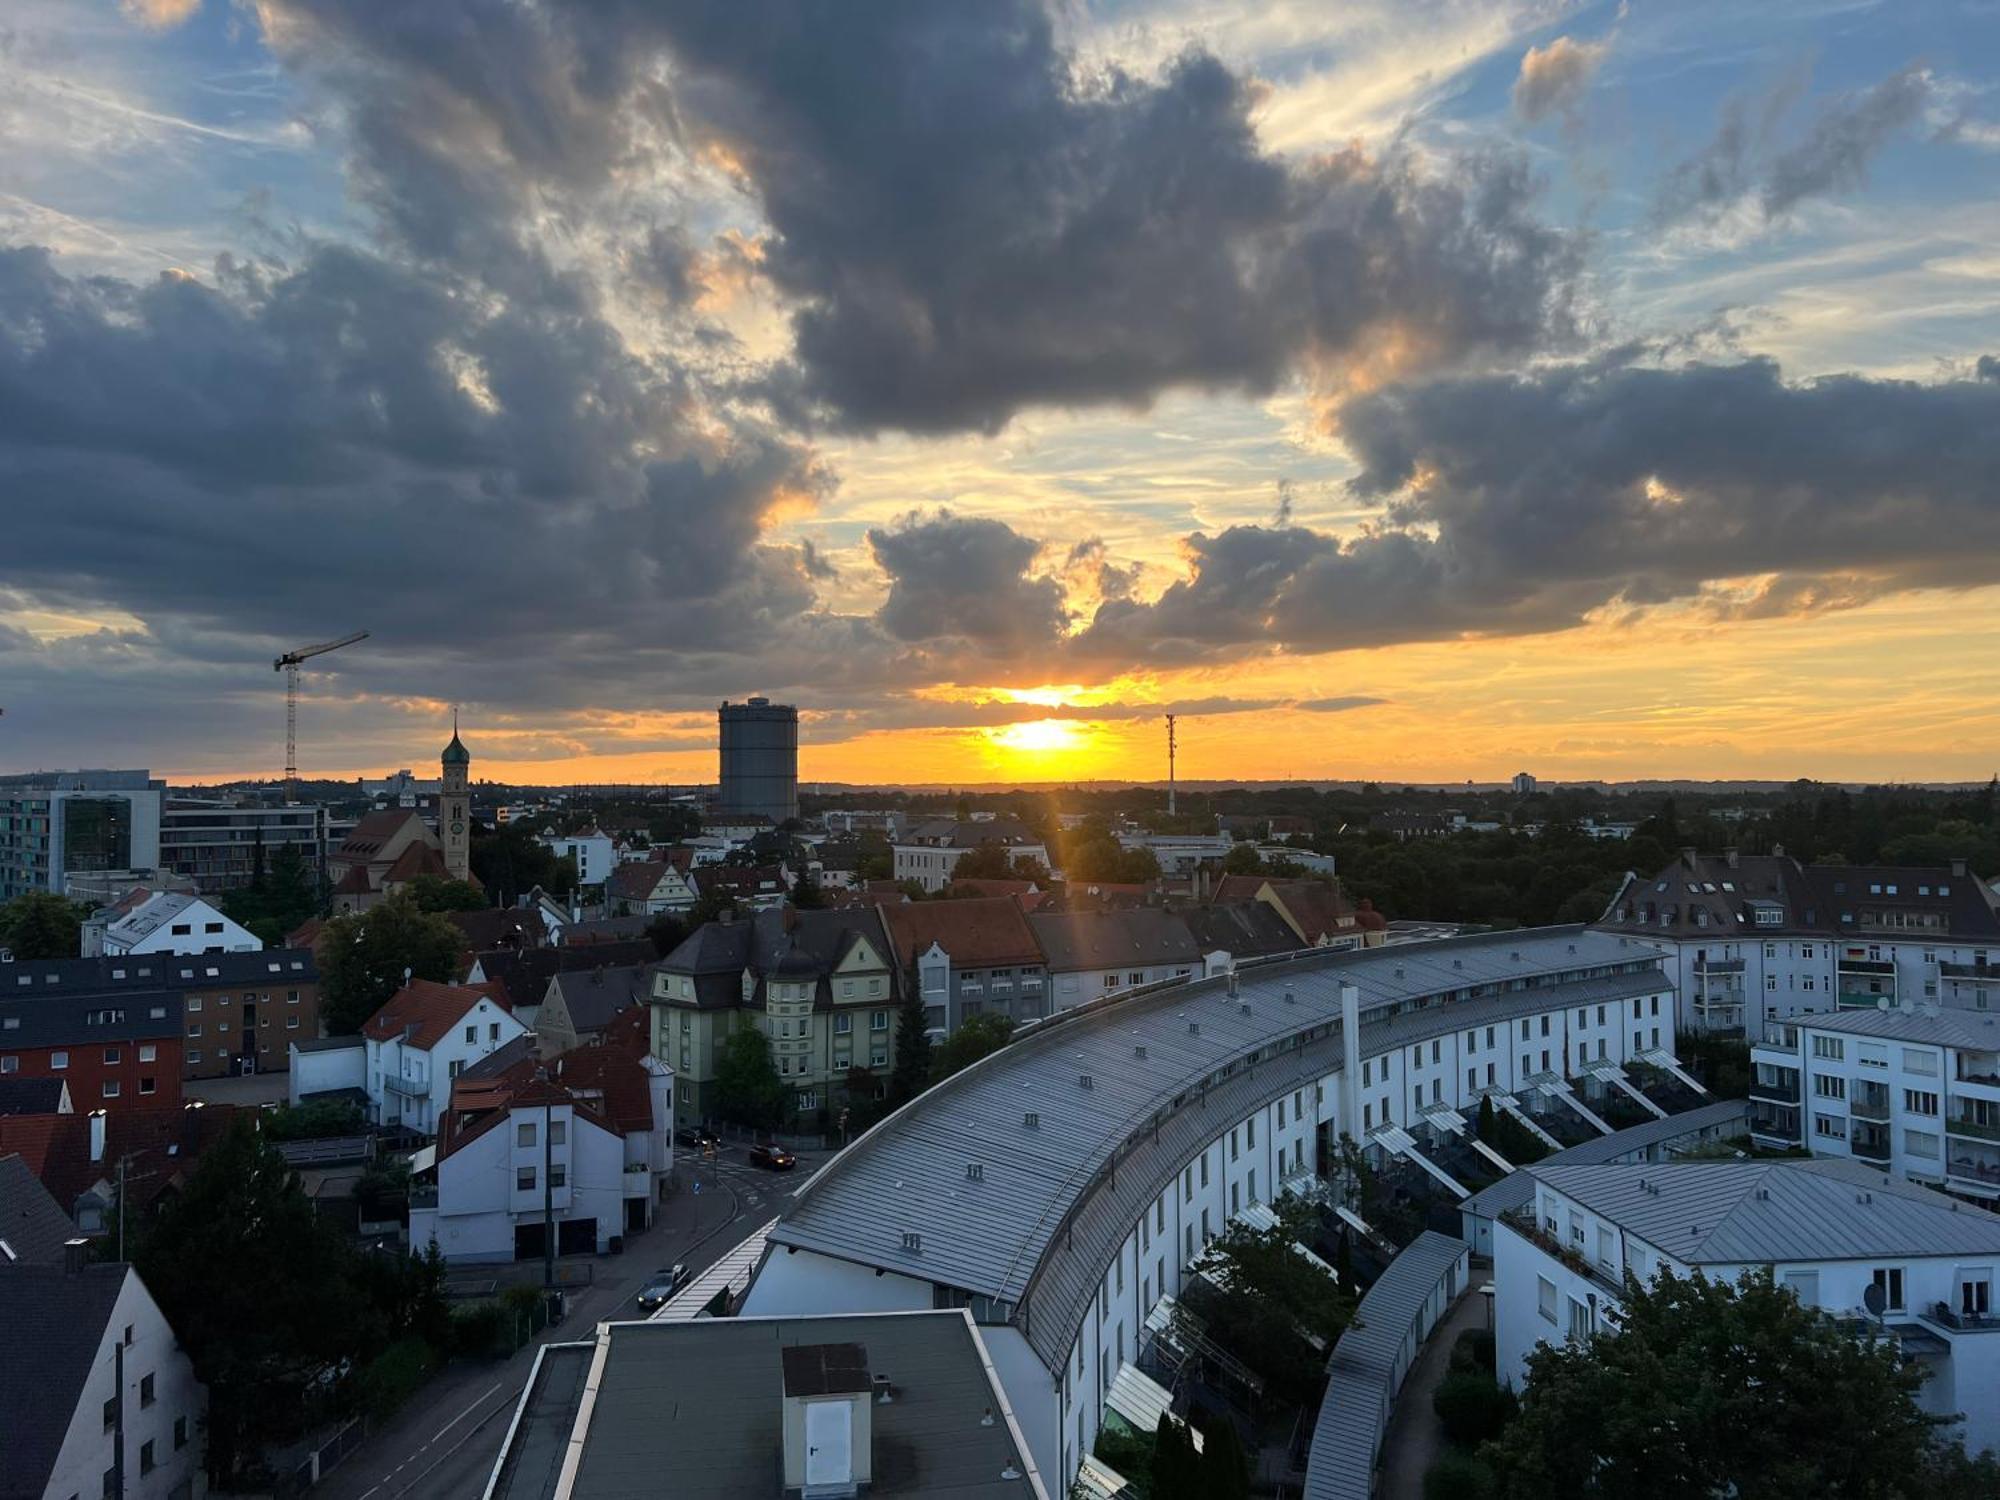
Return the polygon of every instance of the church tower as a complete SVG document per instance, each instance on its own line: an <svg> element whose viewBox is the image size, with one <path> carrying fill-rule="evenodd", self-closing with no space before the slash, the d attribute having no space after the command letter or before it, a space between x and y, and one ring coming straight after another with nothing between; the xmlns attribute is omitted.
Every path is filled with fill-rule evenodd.
<svg viewBox="0 0 2000 1500"><path fill-rule="evenodd" d="M469 775L470 755L459 739L455 715L453 737L441 755L442 777L439 804L439 831L447 874L451 879L466 880L470 878L469 849Z"/></svg>

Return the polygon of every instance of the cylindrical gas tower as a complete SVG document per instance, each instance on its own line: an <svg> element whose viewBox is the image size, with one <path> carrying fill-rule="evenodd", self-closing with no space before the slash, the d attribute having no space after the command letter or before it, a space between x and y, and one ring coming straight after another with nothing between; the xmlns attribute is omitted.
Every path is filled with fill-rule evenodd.
<svg viewBox="0 0 2000 1500"><path fill-rule="evenodd" d="M798 816L798 714L795 706L774 704L764 697L752 697L742 704L723 703L719 708L720 780L719 811L725 815L763 815L776 825Z"/></svg>

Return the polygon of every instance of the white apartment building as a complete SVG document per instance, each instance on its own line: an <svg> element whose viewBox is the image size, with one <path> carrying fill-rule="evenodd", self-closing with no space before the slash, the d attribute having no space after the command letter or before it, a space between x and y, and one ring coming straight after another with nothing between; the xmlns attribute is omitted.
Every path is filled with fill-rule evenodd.
<svg viewBox="0 0 2000 1500"><path fill-rule="evenodd" d="M1324 1173L1343 1134L1379 1157L1423 1158L1429 1136L1463 1130L1482 1096L1509 1110L1562 1081L1560 1057L1617 1067L1635 1043L1671 1060L1671 998L1656 952L1636 942L1565 927L1313 955L1241 975L1106 997L1039 1022L1016 1041L921 1095L896 1116L896 1127L866 1133L813 1177L775 1225L743 1310L750 1316L966 1307L975 1318L1040 1471L1063 1492L1092 1448L1112 1386L1226 1221Z"/></svg>
<svg viewBox="0 0 2000 1500"><path fill-rule="evenodd" d="M1675 980L1680 1026L1759 1039L1774 1021L1841 1008L1873 1008L1881 1002L1928 1002L1951 1008L2000 1010L2000 899L1960 862L1948 867L1805 866L1786 856L1705 855L1686 849L1671 866L1647 879L1629 874L1596 927L1647 941L1667 955L1667 972Z"/></svg>
<svg viewBox="0 0 2000 1500"><path fill-rule="evenodd" d="M1788 1160L1599 1165L1536 1165L1525 1169L1536 1185L1533 1202L1498 1218L1494 1232L1494 1312L1499 1376L1519 1387L1535 1346L1618 1327L1626 1272L1644 1283L1665 1271L1728 1280L1766 1271L1807 1305L1897 1341L1929 1374L1916 1399L1927 1412L1964 1417L1958 1436L1973 1453L2000 1446L2000 1321L1994 1318L1993 1284L2000 1267L2000 1218L1854 1162ZM1882 1294L1879 1318L1865 1308L1871 1286Z"/></svg>
<svg viewBox="0 0 2000 1500"><path fill-rule="evenodd" d="M424 1136L435 1135L450 1099L452 1083L464 1069L527 1032L527 1028L482 986L453 986L413 978L366 1022L361 1033L365 1046L365 1088L369 1096L371 1120L378 1126L398 1126Z"/></svg>
<svg viewBox="0 0 2000 1500"><path fill-rule="evenodd" d="M578 886L600 886L610 875L618 860L616 841L608 834L593 825L581 832L566 835L544 834L540 840L558 858L567 857L575 863Z"/></svg>
<svg viewBox="0 0 2000 1500"><path fill-rule="evenodd" d="M262 951L263 942L211 903L197 896L175 892L150 892L141 887L117 905L100 910L82 925L82 957L169 953L187 955Z"/></svg>
<svg viewBox="0 0 2000 1500"><path fill-rule="evenodd" d="M1030 914L1027 921L1045 960L1052 1009L1068 1010L1104 996L1172 979L1183 979L1204 972L1204 955L1193 933L1178 916L1161 908L1140 908Z"/></svg>
<svg viewBox="0 0 2000 1500"><path fill-rule="evenodd" d="M1753 1137L1771 1145L1803 1146L1817 1156L1851 1159L1964 1196L2000 1200L2000 1016L1926 1005L1907 1009L1855 1010L1774 1023L1753 1050Z"/></svg>
<svg viewBox="0 0 2000 1500"><path fill-rule="evenodd" d="M1029 857L1053 868L1048 849L1027 826L1012 818L998 817L963 821L939 819L918 823L896 836L892 844L894 880L916 880L928 894L948 887L961 857L985 844L1003 845L1010 857Z"/></svg>

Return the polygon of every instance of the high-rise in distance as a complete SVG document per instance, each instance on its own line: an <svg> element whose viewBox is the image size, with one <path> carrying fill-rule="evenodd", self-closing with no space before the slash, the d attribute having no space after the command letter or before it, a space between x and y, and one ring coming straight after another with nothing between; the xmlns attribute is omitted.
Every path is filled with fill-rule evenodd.
<svg viewBox="0 0 2000 1500"><path fill-rule="evenodd" d="M724 815L764 816L775 826L798 816L797 764L798 716L795 705L773 704L767 697L751 697L741 704L723 703L719 709L720 775L719 811Z"/></svg>

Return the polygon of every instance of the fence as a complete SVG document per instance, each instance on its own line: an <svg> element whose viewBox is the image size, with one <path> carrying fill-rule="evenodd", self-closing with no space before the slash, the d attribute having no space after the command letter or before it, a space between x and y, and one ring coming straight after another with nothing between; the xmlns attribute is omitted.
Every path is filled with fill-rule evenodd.
<svg viewBox="0 0 2000 1500"><path fill-rule="evenodd" d="M301 1460L279 1475L273 1491L279 1499L304 1494L361 1446L368 1434L366 1417L357 1416L312 1450Z"/></svg>

